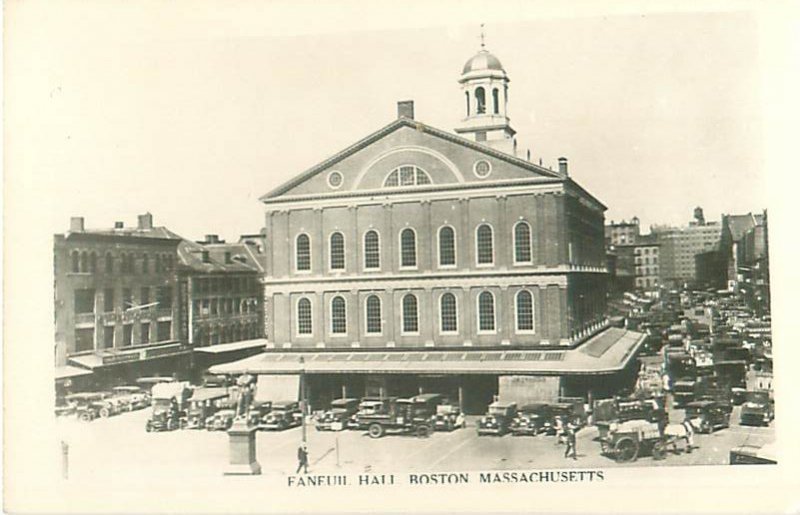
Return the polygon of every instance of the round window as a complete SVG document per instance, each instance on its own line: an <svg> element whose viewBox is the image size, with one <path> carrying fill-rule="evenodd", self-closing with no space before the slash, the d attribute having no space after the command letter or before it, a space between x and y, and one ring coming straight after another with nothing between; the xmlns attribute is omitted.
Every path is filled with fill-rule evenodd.
<svg viewBox="0 0 800 515"><path fill-rule="evenodd" d="M475 163L474 168L474 174L480 178L485 178L490 174L492 169L491 165L488 161L484 160L480 160Z"/></svg>
<svg viewBox="0 0 800 515"><path fill-rule="evenodd" d="M336 189L341 186L343 181L343 177L341 173L337 171L332 171L328 176L328 183L330 187Z"/></svg>

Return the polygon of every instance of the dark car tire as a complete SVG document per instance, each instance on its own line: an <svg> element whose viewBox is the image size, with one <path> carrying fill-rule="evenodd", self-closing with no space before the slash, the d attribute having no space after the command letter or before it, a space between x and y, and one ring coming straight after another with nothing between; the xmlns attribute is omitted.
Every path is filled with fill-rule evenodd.
<svg viewBox="0 0 800 515"><path fill-rule="evenodd" d="M80 420L87 422L91 421L92 419L91 413L85 412L80 415Z"/></svg>
<svg viewBox="0 0 800 515"><path fill-rule="evenodd" d="M146 432L152 432L153 429L151 424L149 423L147 423L146 426Z"/></svg>
<svg viewBox="0 0 800 515"><path fill-rule="evenodd" d="M431 429L430 426L426 425L421 425L416 428L416 436L420 438L425 438L429 437L431 433Z"/></svg>
<svg viewBox="0 0 800 515"><path fill-rule="evenodd" d="M385 434L385 430L382 424L374 423L369 425L368 432L370 437L375 438L381 438Z"/></svg>

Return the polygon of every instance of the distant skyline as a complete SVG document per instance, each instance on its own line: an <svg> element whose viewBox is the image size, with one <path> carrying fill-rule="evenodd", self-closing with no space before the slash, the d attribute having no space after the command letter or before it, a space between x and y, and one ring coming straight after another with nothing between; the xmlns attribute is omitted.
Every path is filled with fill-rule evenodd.
<svg viewBox="0 0 800 515"><path fill-rule="evenodd" d="M253 20L247 36L220 26L146 24L144 17L108 17L95 5L85 12L77 2L69 18L44 18L39 29L49 43L32 49L37 67L20 70L31 91L37 124L22 129L49 153L28 156L26 173L38 174L59 194L49 213L53 233L67 231L70 216L85 216L87 227L109 227L116 219L135 224L137 213L152 212L157 223L193 240L213 232L228 240L260 230L264 214L257 197L393 120L397 100L414 99L417 120L450 131L463 115L463 99L457 83L463 63L479 49L480 23L398 30L366 30L298 35L273 32L274 19ZM757 22L748 13L678 13L486 23L486 47L500 59L511 79L509 113L523 157L530 148L533 160L555 168L559 156L569 157L571 177L608 206L606 221L639 217L645 230L654 224L683 225L691 219L694 206L703 206L708 220L718 220L722 213L758 212L767 207L766 176L763 166Z"/></svg>

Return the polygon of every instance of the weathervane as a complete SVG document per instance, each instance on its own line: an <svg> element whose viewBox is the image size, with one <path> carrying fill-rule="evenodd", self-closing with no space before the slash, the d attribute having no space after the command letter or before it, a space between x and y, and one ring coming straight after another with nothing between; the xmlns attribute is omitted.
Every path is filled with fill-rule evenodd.
<svg viewBox="0 0 800 515"><path fill-rule="evenodd" d="M484 25L482 22L480 26L481 28L480 38L481 40L481 48L484 49L485 47L485 42Z"/></svg>

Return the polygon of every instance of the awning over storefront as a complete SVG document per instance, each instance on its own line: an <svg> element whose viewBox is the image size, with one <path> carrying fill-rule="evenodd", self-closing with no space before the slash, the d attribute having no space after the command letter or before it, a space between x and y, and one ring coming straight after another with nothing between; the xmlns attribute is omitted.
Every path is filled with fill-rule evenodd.
<svg viewBox="0 0 800 515"><path fill-rule="evenodd" d="M268 340L264 339L253 339L255 340L250 340L213 345L202 347L196 347L194 350L201 353L217 354L261 347L264 348Z"/></svg>
<svg viewBox="0 0 800 515"><path fill-rule="evenodd" d="M73 364L86 369L93 369L106 366L137 362L184 354L191 352L191 347L178 342L172 342L166 344L120 350L110 350L100 351L84 355L70 357L68 361Z"/></svg>
<svg viewBox="0 0 800 515"><path fill-rule="evenodd" d="M91 375L93 371L68 365L65 366L55 367L55 379L58 380L82 376Z"/></svg>
<svg viewBox="0 0 800 515"><path fill-rule="evenodd" d="M557 375L607 374L623 370L645 338L645 334L612 327L605 330L575 349L519 350L467 350L373 351L369 350L351 351L302 352L270 351L240 360L211 367L211 373L293 374L306 373L326 373L413 374L417 373L458 374L512 374Z"/></svg>
<svg viewBox="0 0 800 515"><path fill-rule="evenodd" d="M255 396L255 401L299 401L299 389L300 379L299 375L259 375L257 382Z"/></svg>

